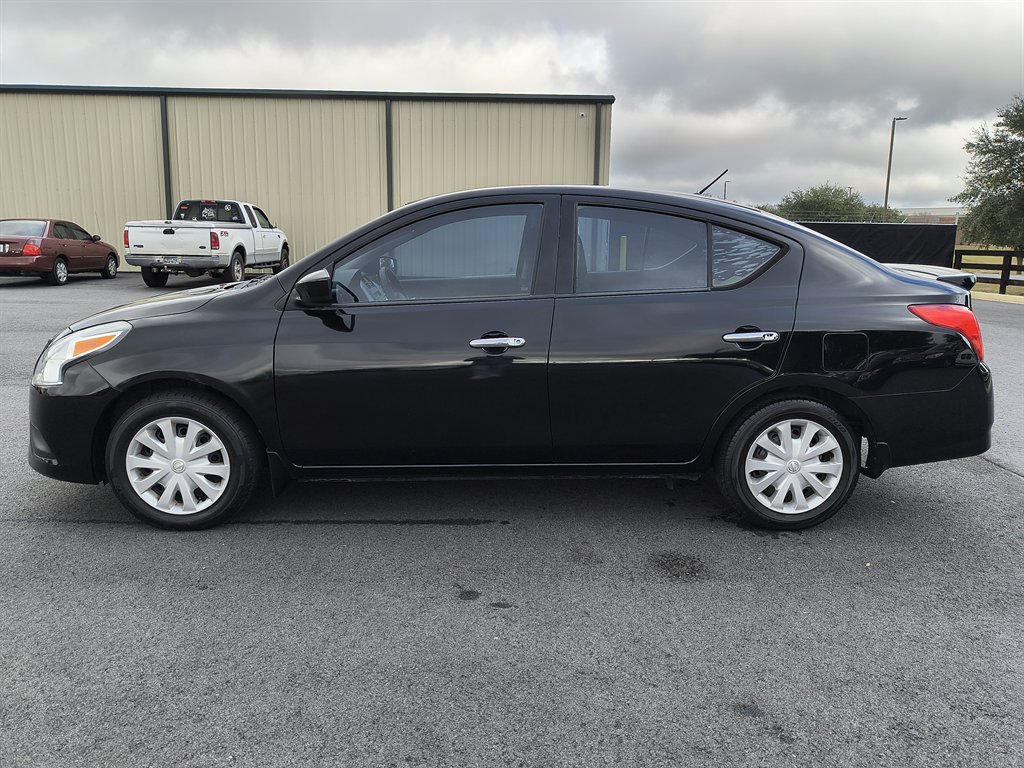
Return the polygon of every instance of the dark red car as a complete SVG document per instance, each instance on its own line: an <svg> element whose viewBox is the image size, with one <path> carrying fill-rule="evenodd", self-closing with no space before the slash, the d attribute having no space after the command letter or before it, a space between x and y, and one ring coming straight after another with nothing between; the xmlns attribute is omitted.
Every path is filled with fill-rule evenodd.
<svg viewBox="0 0 1024 768"><path fill-rule="evenodd" d="M78 225L64 220L44 219L0 219L0 276L23 276L37 275L55 285L66 284L69 273L98 272L105 278L115 278L120 264L116 250L97 235L91 235Z"/></svg>

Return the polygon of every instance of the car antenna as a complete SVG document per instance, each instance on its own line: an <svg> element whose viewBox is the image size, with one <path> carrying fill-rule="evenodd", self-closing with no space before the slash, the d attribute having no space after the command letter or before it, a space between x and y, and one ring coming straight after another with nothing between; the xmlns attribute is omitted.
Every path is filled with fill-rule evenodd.
<svg viewBox="0 0 1024 768"><path fill-rule="evenodd" d="M699 191L695 194L701 195L727 173L729 169L727 168L716 177L712 181Z"/></svg>

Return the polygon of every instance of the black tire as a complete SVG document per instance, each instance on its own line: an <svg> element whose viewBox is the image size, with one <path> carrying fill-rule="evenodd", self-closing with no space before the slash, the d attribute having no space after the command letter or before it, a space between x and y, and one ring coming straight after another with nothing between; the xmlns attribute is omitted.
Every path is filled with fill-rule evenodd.
<svg viewBox="0 0 1024 768"><path fill-rule="evenodd" d="M288 267L290 265L289 256L289 249L286 243L282 248L280 262L272 267L273 274L277 274Z"/></svg>
<svg viewBox="0 0 1024 768"><path fill-rule="evenodd" d="M169 275L166 271L160 271L150 267L142 267L141 271L143 280L147 286L157 288L166 286Z"/></svg>
<svg viewBox="0 0 1024 768"><path fill-rule="evenodd" d="M854 490L859 476L859 441L841 416L833 409L819 402L807 400L783 400L763 407L742 420L732 433L724 437L716 460L715 475L723 498L750 522L762 527L791 530L813 526L831 517L842 507ZM777 447L770 453L762 447L767 442ZM789 427L788 440L780 427ZM820 473L813 472L816 467L827 471ZM783 441L793 446L789 451ZM803 440L809 444L801 450ZM770 469L759 469L770 464Z"/></svg>
<svg viewBox="0 0 1024 768"><path fill-rule="evenodd" d="M112 279L116 277L118 270L119 263L118 258L115 254L108 254L105 266L100 272L101 277L107 279Z"/></svg>
<svg viewBox="0 0 1024 768"><path fill-rule="evenodd" d="M227 401L203 392L172 390L153 394L129 407L116 421L109 437L105 455L107 476L118 499L134 516L154 526L176 530L192 530L210 527L223 521L247 504L258 484L263 462L261 441L245 415ZM182 462L180 469L172 466L180 452L169 449L166 454L144 453L147 444L159 444L165 439L157 422L168 423L179 437L189 436L196 446L217 445L216 450L208 455ZM128 468L129 460L167 464L162 469ZM143 486L154 472L161 475L148 491ZM187 487L192 488L188 505L194 509L190 512L182 496ZM202 468L212 468L213 474L203 473ZM193 462L204 462L201 468ZM203 491L209 488L211 497Z"/></svg>
<svg viewBox="0 0 1024 768"><path fill-rule="evenodd" d="M62 257L58 257L55 261L50 271L46 276L47 281L54 286L61 286L67 283L69 274L67 261Z"/></svg>
<svg viewBox="0 0 1024 768"><path fill-rule="evenodd" d="M232 255L228 265L221 277L222 281L226 283L238 282L244 279L245 274L244 257L240 251L235 251Z"/></svg>

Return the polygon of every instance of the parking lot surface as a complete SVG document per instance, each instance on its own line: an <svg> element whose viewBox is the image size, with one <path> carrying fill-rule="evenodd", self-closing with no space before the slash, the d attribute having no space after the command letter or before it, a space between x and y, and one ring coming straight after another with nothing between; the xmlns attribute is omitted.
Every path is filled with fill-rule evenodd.
<svg viewBox="0 0 1024 768"><path fill-rule="evenodd" d="M771 534L740 525L708 483L667 485L656 481L506 481L298 485L278 499L264 498L228 526L187 535L154 530L130 518L107 488L63 484L37 475L27 467L27 388L35 358L50 335L90 312L152 294L134 273L110 281L76 276L62 289L31 279L0 279L0 766L708 766L1020 766L1024 760L1024 558L1024 305L975 302L998 392L992 451L981 457L889 471L878 480L863 479L845 510L816 529ZM208 283L172 277L168 290Z"/></svg>

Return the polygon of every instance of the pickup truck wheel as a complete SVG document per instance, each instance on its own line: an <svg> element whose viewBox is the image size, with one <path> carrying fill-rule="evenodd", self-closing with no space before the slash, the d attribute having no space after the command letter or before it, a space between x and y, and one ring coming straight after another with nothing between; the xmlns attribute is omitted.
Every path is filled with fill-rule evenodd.
<svg viewBox="0 0 1024 768"><path fill-rule="evenodd" d="M282 248L280 261L278 265L275 265L272 269L273 274L277 274L288 267L290 265L289 256L289 250L286 244Z"/></svg>
<svg viewBox="0 0 1024 768"><path fill-rule="evenodd" d="M119 417L112 428L105 455L107 475L117 497L132 514L146 522L159 527L179 530L205 528L220 522L249 502L258 484L262 463L260 439L246 417L229 403L208 393L185 391L160 391L149 396L130 407Z"/></svg>
<svg viewBox="0 0 1024 768"><path fill-rule="evenodd" d="M245 272L244 259L240 251L235 251L232 255L227 268L222 275L222 280L227 283L238 282L244 279Z"/></svg>
<svg viewBox="0 0 1024 768"><path fill-rule="evenodd" d="M116 277L118 270L118 257L114 254L109 254L106 261L105 267L100 272L101 277L107 279L111 279Z"/></svg>
<svg viewBox="0 0 1024 768"><path fill-rule="evenodd" d="M66 284L68 277L68 266L66 260L62 257L58 257L55 261L50 271L45 277L51 285L58 286Z"/></svg>
<svg viewBox="0 0 1024 768"><path fill-rule="evenodd" d="M145 284L150 287L164 287L167 283L169 276L167 272L159 271L150 267L142 267L142 277Z"/></svg>

